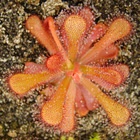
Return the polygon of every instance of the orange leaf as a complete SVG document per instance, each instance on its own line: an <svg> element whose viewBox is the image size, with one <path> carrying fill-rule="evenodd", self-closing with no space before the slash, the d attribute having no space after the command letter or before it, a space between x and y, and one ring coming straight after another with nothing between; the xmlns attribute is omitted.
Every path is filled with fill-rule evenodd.
<svg viewBox="0 0 140 140"><path fill-rule="evenodd" d="M41 112L41 116L42 118L47 124L52 125L57 125L62 121L63 115L63 107L67 91L67 90L69 86L69 82L70 84L71 78L69 77L65 77L64 80L63 80L58 88L58 89L54 95L50 100L46 102L42 108Z"/></svg>
<svg viewBox="0 0 140 140"><path fill-rule="evenodd" d="M82 118L82 116L86 116L87 115L89 111L86 106L86 103L82 94L82 92L79 86L76 86L76 94L75 105L75 109L78 115L80 115Z"/></svg>
<svg viewBox="0 0 140 140"><path fill-rule="evenodd" d="M78 49L78 46L80 39L84 33L86 29L86 23L85 21L81 16L77 15L72 15L68 17L65 21L63 27L64 32L65 30L66 38L68 38L68 52L69 58L72 62L75 61Z"/></svg>
<svg viewBox="0 0 140 140"><path fill-rule="evenodd" d="M22 95L32 88L36 86L37 85L47 82L50 80L51 80L57 76L58 74L59 73L55 74L52 74L46 71L43 71L45 72L34 74L21 74L23 73L16 74L11 77L10 76L9 82L10 88L16 93L20 95Z"/></svg>
<svg viewBox="0 0 140 140"><path fill-rule="evenodd" d="M88 110L92 110L96 109L99 105L99 104L96 98L94 98L91 94L83 85L79 84L78 85L83 96L86 104L86 106Z"/></svg>
<svg viewBox="0 0 140 140"><path fill-rule="evenodd" d="M110 67L108 67L120 73L122 77L122 82L126 81L125 80L129 75L129 67L127 65L123 64L117 64L119 65L114 65Z"/></svg>
<svg viewBox="0 0 140 140"><path fill-rule="evenodd" d="M112 59L118 56L119 49L113 44L111 44L111 45L105 48L104 47L104 51L103 49L100 53L97 53L97 55L93 57L91 61L87 62L89 63L96 64L105 64L105 61L106 63L108 59Z"/></svg>
<svg viewBox="0 0 140 140"><path fill-rule="evenodd" d="M56 43L58 52L57 53L62 56L62 59L65 60L66 63L68 68L70 68L72 64L71 64L70 60L69 60L67 55L58 37L56 33L56 31L54 23L54 19L51 17L49 17L45 19L44 22L45 29L48 29L47 27L49 26L49 31L47 32L50 32L52 37L53 37L53 39L55 42Z"/></svg>
<svg viewBox="0 0 140 140"><path fill-rule="evenodd" d="M83 17L86 22L87 26L87 30L89 30L89 28L90 28L92 24L94 24L93 20L94 22L94 16L90 9L87 7L86 7L82 9L81 10L79 14L82 18Z"/></svg>
<svg viewBox="0 0 140 140"><path fill-rule="evenodd" d="M34 15L33 15L29 17L26 22L26 27L37 39L43 46L45 46L51 55L57 53L57 48L55 43L49 31L49 26L48 24L48 28L44 29L46 28L44 27L42 22L39 18L38 16ZM49 16L47 19L49 20Z"/></svg>
<svg viewBox="0 0 140 140"><path fill-rule="evenodd" d="M107 32L92 48L85 53L87 54L84 54L80 60L80 63L85 64L89 62L97 55L107 47L109 46L116 41L120 39L129 34L131 30L131 26L129 22L126 20L122 18L117 18L119 19L114 20L109 28Z"/></svg>
<svg viewBox="0 0 140 140"><path fill-rule="evenodd" d="M118 74L120 73L116 71L107 67L100 67L90 66L84 65L80 67L80 69L84 74L88 74L89 75L98 77L112 84L118 85L122 82L122 78L120 74Z"/></svg>
<svg viewBox="0 0 140 140"><path fill-rule="evenodd" d="M75 84L73 80L71 80L71 82L67 92L65 101L63 113L63 117L62 121L60 125L60 129L64 132L68 132L72 130L74 127L74 117L75 105L74 107L75 103L75 99L76 89Z"/></svg>
<svg viewBox="0 0 140 140"><path fill-rule="evenodd" d="M62 60L60 56L58 55L54 55L50 57L49 57L45 63L48 69L51 70L56 70L60 69L60 65L62 64Z"/></svg>
<svg viewBox="0 0 140 140"><path fill-rule="evenodd" d="M100 23L95 26L94 27L90 33L89 33L87 37L84 41L84 46L83 44L82 48L80 52L80 56L84 55L89 48L91 47L92 43L96 41L98 39L103 36L103 35L106 31L107 30L107 26L106 26L102 23Z"/></svg>
<svg viewBox="0 0 140 140"><path fill-rule="evenodd" d="M33 62L26 62L25 65L24 73L28 74L32 74L39 73L44 71L48 71L47 67L45 66L47 65L41 64L37 64Z"/></svg>
<svg viewBox="0 0 140 140"><path fill-rule="evenodd" d="M128 121L130 114L129 110L125 107L117 102L113 100L105 94L94 84L87 79L88 78L82 77L81 80L81 85L82 83L84 87L91 93L93 97L95 97L105 110L107 113L110 119L113 124L118 126L123 125Z"/></svg>

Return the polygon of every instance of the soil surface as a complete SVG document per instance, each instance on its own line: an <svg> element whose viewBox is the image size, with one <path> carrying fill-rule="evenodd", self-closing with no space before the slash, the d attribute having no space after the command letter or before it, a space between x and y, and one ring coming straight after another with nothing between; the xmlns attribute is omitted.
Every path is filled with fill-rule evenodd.
<svg viewBox="0 0 140 140"><path fill-rule="evenodd" d="M137 0L86 0L46 0L1 0L0 5L0 140L26 140L24 139L32 140L57 140L61 139L61 136L70 137L69 139L82 140L89 140L96 133L98 134L101 140L136 140L140 139L139 135L140 129L140 106L139 104L140 98L139 94L140 90L140 47L139 42L140 38L140 2ZM123 127L116 128L109 122L106 114L104 110L100 107L96 110L90 113L85 117L81 118L77 118L78 125L76 130L70 134L61 134L57 131L48 131L49 128L44 128L40 125L38 121L33 119L33 113L35 112L36 102L41 100L42 97L39 93L39 89L33 91L27 96L20 98L14 95L8 88L8 84L7 80L9 76L13 74L23 70L25 62L30 61L39 63L40 59L40 56L46 56L47 52L25 28L25 22L28 17L33 14L38 14L42 20L48 16L57 17L61 10L66 8L67 9L71 6L85 6L89 5L92 10L94 11L96 19L95 22L103 21L108 22L115 17L119 16L123 16L129 20L133 26L133 30L130 36L122 41L117 42L121 44L119 55L116 61L128 65L130 69L130 75L125 84L121 90L117 89L111 92L115 92L112 98L119 98L119 102L125 102L130 110L131 114L131 118L127 124ZM119 94L115 93L119 92Z"/></svg>

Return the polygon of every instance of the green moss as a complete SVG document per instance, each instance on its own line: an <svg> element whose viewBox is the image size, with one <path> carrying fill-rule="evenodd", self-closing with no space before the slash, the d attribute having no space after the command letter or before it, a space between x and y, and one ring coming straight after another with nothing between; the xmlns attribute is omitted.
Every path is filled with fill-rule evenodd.
<svg viewBox="0 0 140 140"><path fill-rule="evenodd" d="M65 136L61 136L60 140L66 140L66 138ZM68 139L67 140L74 140L74 138L72 137L68 137Z"/></svg>
<svg viewBox="0 0 140 140"><path fill-rule="evenodd" d="M73 137L69 137L68 140L74 140L74 138Z"/></svg>
<svg viewBox="0 0 140 140"><path fill-rule="evenodd" d="M66 137L65 136L61 136L60 140L66 140Z"/></svg>
<svg viewBox="0 0 140 140"><path fill-rule="evenodd" d="M88 139L90 140L100 140L100 135L99 137L98 133L94 133L93 136L93 138Z"/></svg>

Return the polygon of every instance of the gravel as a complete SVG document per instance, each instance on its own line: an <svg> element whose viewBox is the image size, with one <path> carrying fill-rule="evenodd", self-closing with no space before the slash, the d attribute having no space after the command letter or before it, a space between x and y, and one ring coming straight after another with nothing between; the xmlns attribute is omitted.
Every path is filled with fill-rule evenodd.
<svg viewBox="0 0 140 140"><path fill-rule="evenodd" d="M140 2L137 0L125 0L121 1L117 0L87 0L67 0L63 1L59 0L46 0L26 0L28 1L20 0L7 0L0 3L0 73L0 139L4 140L13 139L43 140L47 139L54 140L60 139L61 135L58 131L48 131L48 128L41 127L38 121L34 120L32 116L35 109L36 102L40 95L39 94L38 90L32 91L34 93L22 98L20 98L14 95L8 88L7 80L9 75L13 74L16 71L22 71L25 62L30 61L37 62L40 55L46 55L47 52L35 39L25 28L25 22L28 17L33 14L39 15L42 19L48 16L56 17L59 13L61 9L67 8L73 5L74 6L89 4L95 13L96 22L103 21L109 22L111 19L111 17L122 15L129 19L133 27L133 31L128 38L124 39L124 43L122 43L119 55L117 62L125 63L129 66L130 70L130 75L125 86L127 87L121 91L119 91L119 95L116 93L118 90L111 91L115 93L112 97L115 98L119 98L123 103L122 99L128 103L127 105L131 112L131 118L125 127L121 127L117 128L111 125L104 110L100 107L96 110L94 112L90 112L86 117L81 118L77 118L78 124L76 131L75 131L70 134L63 134L67 137L70 136L77 140L87 140L92 136L94 132L98 133L101 139L106 140L138 140L140 129L140 107L139 103L140 82L139 72L140 68L140 54L139 41L140 33L139 35L140 27Z"/></svg>

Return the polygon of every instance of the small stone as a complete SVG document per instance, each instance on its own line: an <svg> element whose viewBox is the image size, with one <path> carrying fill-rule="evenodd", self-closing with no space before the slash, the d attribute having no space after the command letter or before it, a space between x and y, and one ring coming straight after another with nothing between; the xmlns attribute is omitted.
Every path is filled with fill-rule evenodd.
<svg viewBox="0 0 140 140"><path fill-rule="evenodd" d="M35 6L39 5L40 0L27 0L28 3L33 5L37 5Z"/></svg>
<svg viewBox="0 0 140 140"><path fill-rule="evenodd" d="M12 128L15 129L18 127L18 123L19 122L15 121L11 123Z"/></svg>
<svg viewBox="0 0 140 140"><path fill-rule="evenodd" d="M42 3L41 8L45 16L48 15L46 16L51 16L55 14L56 12L58 14L61 8L63 7L64 8L68 8L68 4L66 3L64 3L60 0L47 0L46 2Z"/></svg>
<svg viewBox="0 0 140 140"><path fill-rule="evenodd" d="M9 136L13 138L17 137L17 135L16 130L11 130L6 134Z"/></svg>
<svg viewBox="0 0 140 140"><path fill-rule="evenodd" d="M22 134L26 134L27 132L27 126L26 125L23 125L20 127L20 131L18 131Z"/></svg>
<svg viewBox="0 0 140 140"><path fill-rule="evenodd" d="M28 130L29 132L33 132L35 130L33 126L30 125L28 128Z"/></svg>
<svg viewBox="0 0 140 140"><path fill-rule="evenodd" d="M137 79L138 83L139 85L140 83L140 78Z"/></svg>
<svg viewBox="0 0 140 140"><path fill-rule="evenodd" d="M0 137L4 136L3 130L3 126L1 124L0 126Z"/></svg>
<svg viewBox="0 0 140 140"><path fill-rule="evenodd" d="M14 41L15 44L19 44L20 42L20 38L16 39Z"/></svg>

